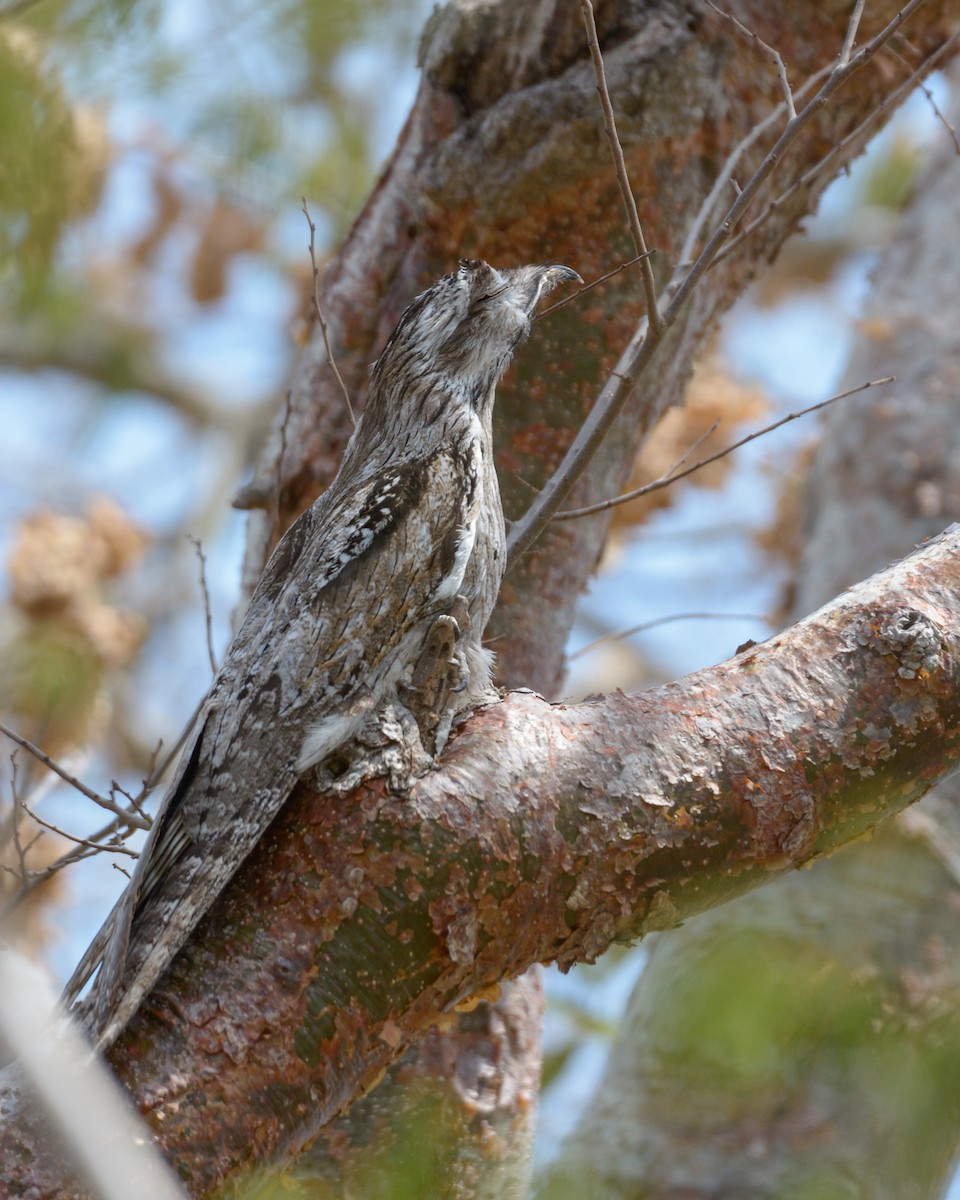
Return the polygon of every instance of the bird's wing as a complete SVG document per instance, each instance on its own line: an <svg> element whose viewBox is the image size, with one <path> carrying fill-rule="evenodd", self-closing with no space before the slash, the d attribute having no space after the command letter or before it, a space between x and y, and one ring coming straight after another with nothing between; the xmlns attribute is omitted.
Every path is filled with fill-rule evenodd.
<svg viewBox="0 0 960 1200"><path fill-rule="evenodd" d="M287 531L270 560L198 720L196 731L181 759L127 891L111 917L112 926L96 987L94 1024L105 1043L112 1041L270 824L294 786L305 732L312 724L343 708L359 689L380 678L399 659L412 656L435 609L434 592L455 567L464 514L473 505L472 486L452 486L464 478L457 448L445 447L425 457L398 462L353 485L341 478Z"/></svg>

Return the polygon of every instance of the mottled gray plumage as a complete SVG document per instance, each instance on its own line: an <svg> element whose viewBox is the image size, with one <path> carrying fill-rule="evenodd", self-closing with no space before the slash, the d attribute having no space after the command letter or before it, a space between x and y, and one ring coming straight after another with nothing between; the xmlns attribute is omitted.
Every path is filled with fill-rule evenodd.
<svg viewBox="0 0 960 1200"><path fill-rule="evenodd" d="M494 391L544 292L577 275L568 268L531 266L503 272L471 259L416 298L404 313L374 367L367 403L334 482L281 539L260 580L166 795L132 880L67 988L75 994L102 959L91 995L83 1005L87 1025L104 1046L113 1040L280 810L301 773L314 766L341 768L386 705L409 707L431 737L449 727L450 715L471 706L490 686L490 658L480 641L497 596L505 564L504 526L490 438ZM450 683L430 690L423 681L440 672Z"/></svg>

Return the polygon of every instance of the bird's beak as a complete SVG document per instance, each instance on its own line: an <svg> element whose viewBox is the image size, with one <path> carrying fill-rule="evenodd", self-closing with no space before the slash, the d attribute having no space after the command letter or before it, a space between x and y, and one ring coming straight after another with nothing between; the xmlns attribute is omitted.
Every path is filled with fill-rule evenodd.
<svg viewBox="0 0 960 1200"><path fill-rule="evenodd" d="M561 283L570 282L584 283L581 277L574 269L564 265L552 265L544 269L543 279L544 283L543 293L552 290Z"/></svg>
<svg viewBox="0 0 960 1200"><path fill-rule="evenodd" d="M532 278L534 283L533 291L528 293L528 299L526 309L529 315L533 314L540 301L562 283L572 281L583 282L579 274L571 268L563 265L542 266Z"/></svg>

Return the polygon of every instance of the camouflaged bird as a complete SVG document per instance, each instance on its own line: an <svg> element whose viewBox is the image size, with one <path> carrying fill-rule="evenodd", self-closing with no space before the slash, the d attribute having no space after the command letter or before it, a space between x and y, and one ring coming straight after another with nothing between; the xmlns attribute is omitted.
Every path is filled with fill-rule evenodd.
<svg viewBox="0 0 960 1200"><path fill-rule="evenodd" d="M563 266L528 266L500 272L482 261L466 260L410 303L373 368L367 403L333 482L280 540L252 596L247 612L208 695L129 885L69 983L66 996L73 999L99 964L99 974L78 1011L102 1047L112 1042L268 827L305 770L319 768L323 786L348 786L384 766L374 750L379 729L412 712L432 751L441 746L453 718L490 690L491 657L480 641L496 599L505 565L504 523L492 451L491 422L495 388L529 326L540 297L578 274ZM413 722L400 720L407 741Z"/></svg>

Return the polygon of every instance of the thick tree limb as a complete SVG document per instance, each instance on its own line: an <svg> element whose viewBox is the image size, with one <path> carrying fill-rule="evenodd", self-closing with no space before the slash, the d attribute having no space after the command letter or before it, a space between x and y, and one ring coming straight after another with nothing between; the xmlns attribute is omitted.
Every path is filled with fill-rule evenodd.
<svg viewBox="0 0 960 1200"><path fill-rule="evenodd" d="M647 693L555 707L529 692L514 694L470 720L435 771L407 797L389 795L380 780L343 803L300 790L109 1058L192 1192L199 1195L242 1171L255 1147L258 1158L296 1150L376 1079L404 1048L459 1004L538 961L570 965L593 959L612 943L666 928L850 840L913 801L960 764L960 529L955 528L904 561L854 589L789 631L718 666ZM0 1156L12 1182L15 1162L29 1150L28 1128L0 1130Z"/></svg>

